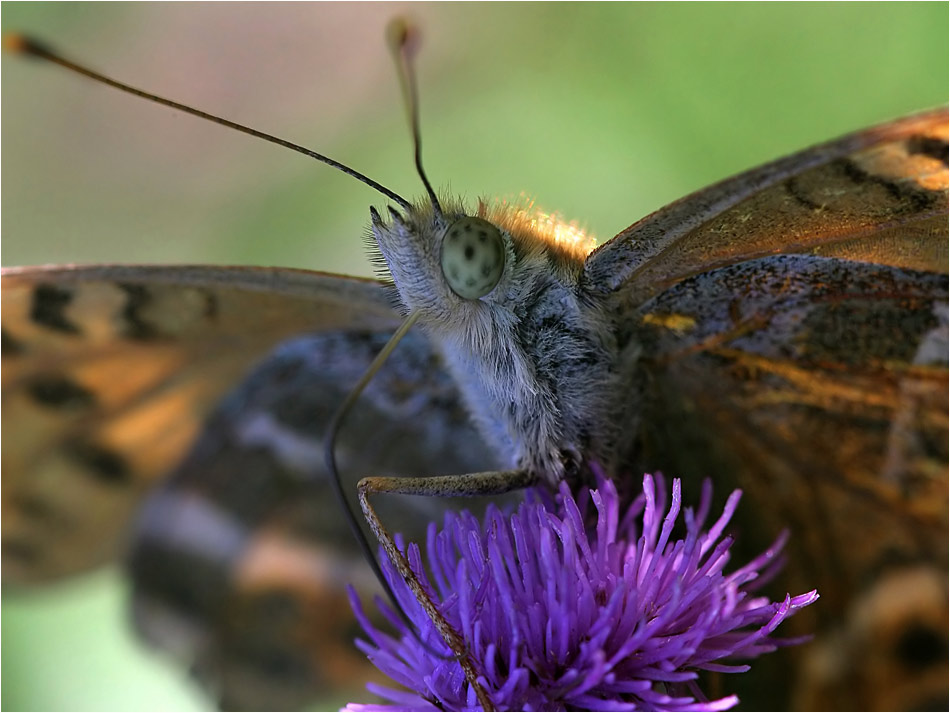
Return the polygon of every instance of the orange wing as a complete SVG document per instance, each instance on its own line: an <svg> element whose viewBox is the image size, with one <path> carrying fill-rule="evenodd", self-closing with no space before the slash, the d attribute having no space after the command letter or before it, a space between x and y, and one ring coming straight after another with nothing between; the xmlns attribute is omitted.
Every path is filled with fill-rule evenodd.
<svg viewBox="0 0 950 713"><path fill-rule="evenodd" d="M638 304L685 277L746 260L776 254L813 254L931 271L948 272L947 220L947 164L948 110L943 108L874 127L804 151L733 177L686 197L642 219L596 250L588 259L586 270L591 289L614 293L625 305Z"/></svg>
<svg viewBox="0 0 950 713"><path fill-rule="evenodd" d="M275 344L294 334L349 328L390 330L399 322L380 283L304 271L237 267L69 266L5 269L2 274L3 342L3 571L6 581L39 581L78 571L114 558L142 495L182 459L212 406Z"/></svg>
<svg viewBox="0 0 950 713"><path fill-rule="evenodd" d="M904 709L946 701L948 474L947 111L939 110L864 131L759 168L694 194L638 222L590 256L586 274L614 312L623 316L620 339L628 345L638 421L630 445L634 472L659 468L687 478L714 477L722 490L739 485L750 500L738 536L748 551L759 551L783 528L791 529L790 566L780 589L818 589L823 600L793 624L818 632L813 644L758 664L742 701L763 707L778 700L803 708ZM792 658L798 657L798 674L790 675Z"/></svg>
<svg viewBox="0 0 950 713"><path fill-rule="evenodd" d="M124 554L132 582L132 609L137 629L149 642L181 659L226 709L295 709L364 683L376 675L368 661L352 647L352 620L344 586L351 581L365 594L376 586L355 547L323 468L323 438L329 419L400 322L382 283L302 271L236 268L107 266L10 270L3 277L4 405L3 567L7 583L34 583L79 571ZM352 410L337 443L338 461L346 473L409 474L476 471L492 467L492 458L471 426L454 384L424 336L409 334ZM435 504L418 500L385 505L387 521L418 537Z"/></svg>

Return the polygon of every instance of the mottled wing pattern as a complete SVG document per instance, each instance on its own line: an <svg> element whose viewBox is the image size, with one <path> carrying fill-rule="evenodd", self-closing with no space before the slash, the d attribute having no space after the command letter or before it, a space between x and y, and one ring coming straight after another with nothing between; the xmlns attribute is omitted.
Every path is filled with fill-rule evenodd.
<svg viewBox="0 0 950 713"><path fill-rule="evenodd" d="M293 270L209 267L91 266L5 269L2 276L3 366L3 572L5 584L37 582L87 568L116 557L132 516L146 491L180 461L212 406L277 342L305 330L326 331L349 325L365 329L390 329L398 322L384 289L377 283Z"/></svg>
<svg viewBox="0 0 950 713"><path fill-rule="evenodd" d="M783 528L792 529L790 577L781 589L818 588L823 598L810 614L818 618L815 642L756 667L755 683L742 700L767 706L779 689L787 692L786 704L810 708L943 708L947 699L947 389L947 114L942 110L863 132L750 172L689 197L631 227L591 257L589 274L603 273L613 261L633 260L608 288L608 305L628 317L622 334L637 389L644 395L633 456L635 465L742 487L751 501L737 535L749 550L761 548ZM794 677L783 668L796 655L801 665ZM771 665L775 680L763 685Z"/></svg>
<svg viewBox="0 0 950 713"><path fill-rule="evenodd" d="M611 295L615 304L635 305L685 278L718 267L768 255L798 253L850 259L924 270L947 271L947 158L948 114L944 108L862 131L767 164L694 193L635 223L590 255L585 270L589 289Z"/></svg>
<svg viewBox="0 0 950 713"><path fill-rule="evenodd" d="M3 535L5 583L28 584L63 576L125 555L132 578L134 620L147 641L181 659L225 709L294 709L354 692L375 675L371 666L352 646L355 630L344 586L352 582L366 593L376 586L360 557L323 470L323 433L331 416L399 324L388 289L378 282L300 271L251 268L106 266L14 269L3 273ZM349 416L338 440L338 463L347 475L415 475L483 470L496 465L470 424L454 384L423 335L406 336ZM391 500L379 504L388 523L415 537L445 502Z"/></svg>
<svg viewBox="0 0 950 713"><path fill-rule="evenodd" d="M366 591L375 586L343 518L323 468L323 433L334 411L389 338L389 333L353 328L293 339L279 346L214 412L196 444L177 471L151 495L137 520L129 566L132 573L136 624L150 642L180 656L226 710L298 709L315 702L341 704L344 690L354 695L375 675L369 663L351 644L357 633L344 588L350 582ZM338 462L345 475L421 475L482 470L497 466L472 428L455 386L423 336L411 333L403 340L350 413L337 444ZM459 505L427 498L389 498L378 501L387 525L416 538L424 538L424 527L441 508Z"/></svg>
<svg viewBox="0 0 950 713"><path fill-rule="evenodd" d="M724 487L742 487L748 499L739 539L752 549L762 549L784 528L791 529L791 566L780 582L782 590L820 589L821 604L796 626L820 633L814 645L785 654L814 660L816 650L834 647L834 666L825 662L803 680L790 681L799 708L909 708L946 700L947 422L947 278L943 275L823 258L784 256L760 259L689 278L644 305L635 338L643 350L644 402L638 463L693 478L711 475ZM890 600L872 622L860 603L879 600L880 583L887 582ZM922 601L916 579L926 575L931 583L930 598ZM896 573L913 574L901 590L890 580Z"/></svg>

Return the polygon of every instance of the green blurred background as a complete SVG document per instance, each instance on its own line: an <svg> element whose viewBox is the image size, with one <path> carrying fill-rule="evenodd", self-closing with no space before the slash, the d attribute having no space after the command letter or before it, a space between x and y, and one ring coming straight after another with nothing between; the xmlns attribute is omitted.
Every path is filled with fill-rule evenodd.
<svg viewBox="0 0 950 713"><path fill-rule="evenodd" d="M727 175L848 131L948 101L948 6L944 3L740 4L242 4L4 3L2 29L32 32L73 56L122 80L313 147L410 196L419 194L395 75L382 38L386 21L403 11L420 23L425 38L419 61L426 166L435 185L466 196L517 196L523 192L589 228L602 241L650 211ZM5 56L2 65L2 264L82 261L271 264L371 275L362 247L369 204L383 201L365 186L294 154L91 84L56 68ZM209 705L177 666L140 648L128 628L121 572L113 569L40 592L3 592L3 709L144 710L201 709Z"/></svg>

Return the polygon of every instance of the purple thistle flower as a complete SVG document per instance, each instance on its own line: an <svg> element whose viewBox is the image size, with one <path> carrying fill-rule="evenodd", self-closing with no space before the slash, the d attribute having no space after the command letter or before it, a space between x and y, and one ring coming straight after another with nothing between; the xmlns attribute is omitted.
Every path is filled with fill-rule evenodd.
<svg viewBox="0 0 950 713"><path fill-rule="evenodd" d="M744 672L750 667L721 660L750 658L802 640L776 639L769 636L783 619L819 598L815 591L773 603L751 593L779 570L784 537L747 565L725 575L731 538L721 536L738 504L740 491L732 492L721 517L706 531L701 530L711 505L712 485L705 481L698 511L685 509L685 538L671 539L681 507L680 481L675 479L668 513L662 477L658 498L652 475L645 475L642 494L622 513L615 485L603 478L580 505L563 483L556 499L533 494L510 516L490 505L482 524L468 512L446 514L441 532L431 523L427 539L429 574L419 576L449 622L463 637L480 672L480 682L498 710L727 710L738 702L736 695L708 701L697 685L697 671ZM398 639L373 627L351 589L352 608L372 643L356 642L380 670L408 690L402 691L369 683L367 689L389 702L385 705L349 705L349 711L430 710L477 710L476 696L439 634L385 556L384 569L400 603L430 649L446 652L443 659L426 650L385 603L376 602L398 633ZM418 546L408 548L408 559L415 573L425 572ZM596 524L586 528L590 500L596 510Z"/></svg>

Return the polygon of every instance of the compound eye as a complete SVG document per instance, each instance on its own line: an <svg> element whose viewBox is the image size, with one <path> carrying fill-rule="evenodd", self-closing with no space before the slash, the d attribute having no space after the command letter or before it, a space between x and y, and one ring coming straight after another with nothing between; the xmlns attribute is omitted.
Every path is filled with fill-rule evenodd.
<svg viewBox="0 0 950 713"><path fill-rule="evenodd" d="M441 264L444 276L450 287L456 294L465 299L477 299L491 292L500 280L504 267L505 257L503 239L498 229L487 221L474 217L464 217L451 224L445 233L442 243Z"/></svg>

